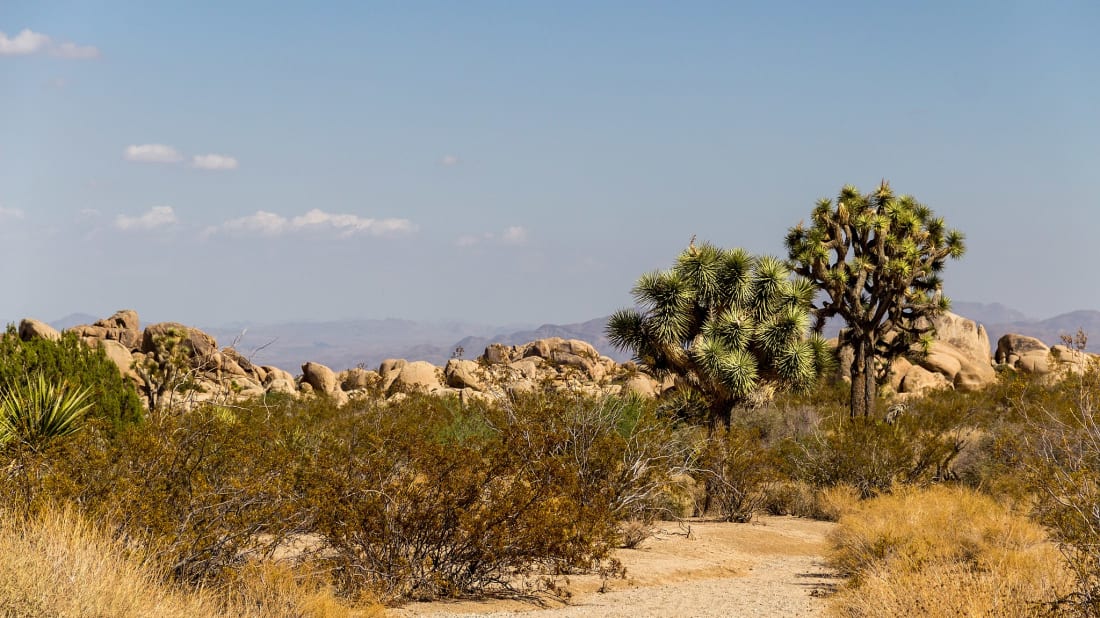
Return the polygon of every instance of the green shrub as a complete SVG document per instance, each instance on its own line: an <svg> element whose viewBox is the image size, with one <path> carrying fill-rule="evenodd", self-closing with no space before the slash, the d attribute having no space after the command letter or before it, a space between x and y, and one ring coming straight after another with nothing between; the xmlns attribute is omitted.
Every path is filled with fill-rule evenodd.
<svg viewBox="0 0 1100 618"><path fill-rule="evenodd" d="M9 325L7 332L0 337L0 384L13 384L26 382L29 376L40 374L51 384L65 384L76 390L87 389L92 405L88 412L89 417L106 419L113 428L118 429L126 425L140 421L142 417L142 408L136 389L121 375L117 366L108 358L103 350L87 346L74 333L65 333L59 341L36 339L29 341L21 341L13 326Z"/></svg>
<svg viewBox="0 0 1100 618"><path fill-rule="evenodd" d="M638 402L544 394L521 397L502 406L476 404L465 408L449 400L415 395L393 406L365 404L334 422L318 451L321 457L308 472L310 515L333 561L338 580L347 592L375 588L387 599L459 596L506 591L518 584L541 587L554 575L581 570L613 575L620 569L608 552L623 541L620 520L652 518L660 508L661 491L685 454L670 437L671 426L657 420L652 406L638 408Z"/></svg>
<svg viewBox="0 0 1100 618"><path fill-rule="evenodd" d="M952 461L962 447L956 435L922 427L922 420L911 415L904 415L892 424L870 420L830 418L821 429L804 436L786 441L780 448L782 464L790 478L807 482L816 487L823 488L844 484L854 486L864 498L888 491L894 485L944 479Z"/></svg>
<svg viewBox="0 0 1100 618"><path fill-rule="evenodd" d="M734 424L728 429L720 428L704 441L697 474L707 489L707 504L704 508L704 515L713 513L723 520L734 522L747 522L764 504L770 488L778 480L777 463L772 453L762 443L759 432Z"/></svg>

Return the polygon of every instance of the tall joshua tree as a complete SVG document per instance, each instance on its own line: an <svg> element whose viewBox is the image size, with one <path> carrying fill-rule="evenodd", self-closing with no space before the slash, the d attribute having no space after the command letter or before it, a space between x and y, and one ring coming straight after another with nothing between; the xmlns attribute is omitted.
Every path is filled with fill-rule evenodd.
<svg viewBox="0 0 1100 618"><path fill-rule="evenodd" d="M658 375L674 375L679 387L695 391L707 401L711 425L730 424L732 408L761 392L776 387L806 387L814 383L832 361L832 352L819 336L807 336L810 308L816 290L810 281L792 277L788 266L774 257L754 257L740 249L724 250L705 243L696 247L693 241L669 270L644 274L632 290L639 309L623 309L611 316L606 330L610 341L621 349L630 350L643 366Z"/></svg>
<svg viewBox="0 0 1100 618"><path fill-rule="evenodd" d="M933 318L949 308L949 300L942 296L941 274L947 258L957 259L965 253L963 233L947 229L943 219L908 195L896 196L886 180L874 192L862 195L855 186L844 186L836 200L820 199L813 210L809 228L801 224L790 229L785 242L794 271L817 285L824 294L820 306L816 307L815 332L820 332L827 318L840 315L848 324L841 344L851 345L854 352L851 391L851 417L866 417L873 411L877 387L876 358L883 376L894 358L910 351L916 342L928 343Z"/></svg>

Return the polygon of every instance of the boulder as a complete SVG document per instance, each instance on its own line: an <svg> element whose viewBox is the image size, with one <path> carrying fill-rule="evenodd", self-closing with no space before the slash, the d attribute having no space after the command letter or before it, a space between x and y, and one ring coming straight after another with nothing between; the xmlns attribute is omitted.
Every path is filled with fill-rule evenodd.
<svg viewBox="0 0 1100 618"><path fill-rule="evenodd" d="M565 340L559 337L553 337L533 341L524 346L521 357L537 356L552 362L580 365L579 359L587 360L591 362L598 361L600 356L592 345L581 340Z"/></svg>
<svg viewBox="0 0 1100 618"><path fill-rule="evenodd" d="M202 331L176 322L163 322L148 326L144 331L140 350L145 353L154 352L159 341L174 334L183 336L183 343L188 354L196 366L206 363L218 350L216 341L213 337Z"/></svg>
<svg viewBox="0 0 1100 618"><path fill-rule="evenodd" d="M995 359L998 364L1006 364L1010 366L1016 366L1017 361L1025 355L1039 353L1046 357L1050 349L1047 345L1037 338L1018 334L1009 333L1002 336L998 341Z"/></svg>
<svg viewBox="0 0 1100 618"><path fill-rule="evenodd" d="M646 374L642 373L637 373L630 377L623 383L621 392L625 395L631 394L649 398L655 398L660 394L661 385L657 380Z"/></svg>
<svg viewBox="0 0 1100 618"><path fill-rule="evenodd" d="M89 340L89 345L99 347L103 349L107 357L116 365L123 376L133 379L138 379L138 375L134 369L134 357L129 348L118 341L101 339Z"/></svg>
<svg viewBox="0 0 1100 618"><path fill-rule="evenodd" d="M313 362L308 362L302 365L303 376L302 381L309 384L315 392L330 396L334 396L338 390L338 385L336 375L330 368L321 364Z"/></svg>
<svg viewBox="0 0 1100 618"><path fill-rule="evenodd" d="M403 365L387 391L398 392L411 392L416 391L430 393L443 389L441 369L425 361L414 361Z"/></svg>
<svg viewBox="0 0 1100 618"><path fill-rule="evenodd" d="M85 340L92 339L108 339L109 329L101 326L87 325L79 325L66 329L66 332L73 332L79 337Z"/></svg>
<svg viewBox="0 0 1100 618"><path fill-rule="evenodd" d="M991 364L991 347L988 335L984 327L974 321L950 312L945 312L933 320L936 331L935 340L941 342L949 344L961 352L964 357L972 360L976 363Z"/></svg>
<svg viewBox="0 0 1100 618"><path fill-rule="evenodd" d="M931 372L919 366L911 366L905 373L900 381L897 392L901 393L922 395L932 391L952 388L952 384L943 374Z"/></svg>
<svg viewBox="0 0 1100 618"><path fill-rule="evenodd" d="M901 393L901 383L906 375L913 365L907 358L902 357L894 360L891 365L889 384L890 388L896 393Z"/></svg>
<svg viewBox="0 0 1100 618"><path fill-rule="evenodd" d="M409 363L404 359L386 359L381 362L378 372L382 380L381 386L382 390L388 392L390 388L399 375L402 368Z"/></svg>
<svg viewBox="0 0 1100 618"><path fill-rule="evenodd" d="M479 391L484 390L484 386L481 368L477 362L469 360L454 359L450 359L444 369L444 376L448 386L461 389L471 388Z"/></svg>
<svg viewBox="0 0 1100 618"><path fill-rule="evenodd" d="M105 338L117 341L130 349L136 349L141 343L142 337L139 318L137 312L133 310L119 310L109 317L95 322L94 326L107 329L107 333Z"/></svg>
<svg viewBox="0 0 1100 618"><path fill-rule="evenodd" d="M1055 369L1059 374L1066 373L1070 373L1078 375L1084 374L1094 362L1094 356L1078 350L1060 344L1052 347L1050 351L1050 356L1054 363Z"/></svg>
<svg viewBox="0 0 1100 618"><path fill-rule="evenodd" d="M267 380L263 384L265 392L283 394L293 396L298 396L298 389L293 379L289 379L282 377L277 377L273 378L269 375Z"/></svg>
<svg viewBox="0 0 1100 618"><path fill-rule="evenodd" d="M274 380L284 380L292 384L296 383L293 375L286 371L277 367L265 365L261 367L261 368L266 374L262 384L265 386L269 386Z"/></svg>
<svg viewBox="0 0 1100 618"><path fill-rule="evenodd" d="M930 371L942 374L956 389L965 390L976 390L996 382L996 373L991 365L982 358L975 358L966 352L949 343L937 340L932 343L929 353L916 361L918 365Z"/></svg>
<svg viewBox="0 0 1100 618"><path fill-rule="evenodd" d="M262 383L262 379L258 374L257 367L246 357L234 348L228 347L221 351L222 360L222 364L219 368L224 372L233 375L239 375L248 376L254 378L257 382Z"/></svg>
<svg viewBox="0 0 1100 618"><path fill-rule="evenodd" d="M508 366L512 373L531 380L539 380L547 374L541 369L545 363L540 357L526 358L509 363Z"/></svg>
<svg viewBox="0 0 1100 618"><path fill-rule="evenodd" d="M53 341L57 341L61 339L61 333L45 322L30 318L26 318L21 321L19 326L18 333L21 340L28 341L35 339L43 339Z"/></svg>
<svg viewBox="0 0 1100 618"><path fill-rule="evenodd" d="M494 343L487 346L483 354L482 358L492 364L502 364L510 362L514 359L514 348L498 343Z"/></svg>
<svg viewBox="0 0 1100 618"><path fill-rule="evenodd" d="M343 391L350 391L367 389L378 385L382 380L381 375L377 372L358 367L346 370L337 374L337 379Z"/></svg>

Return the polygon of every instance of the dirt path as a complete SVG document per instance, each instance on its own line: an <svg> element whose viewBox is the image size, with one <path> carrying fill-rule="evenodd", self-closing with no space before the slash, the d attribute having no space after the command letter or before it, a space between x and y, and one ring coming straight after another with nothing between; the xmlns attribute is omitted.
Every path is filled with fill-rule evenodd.
<svg viewBox="0 0 1100 618"><path fill-rule="evenodd" d="M567 588L574 595L568 604L546 607L515 601L454 602L416 603L394 611L393 615L403 617L466 617L571 618L610 617L636 618L651 617L758 617L821 616L825 605L819 594L840 583L821 562L825 535L834 524L794 518L764 517L754 524L691 522L684 529L671 522L662 531L635 550L621 550L617 555L627 568L627 579L611 581L606 592L598 592L601 584L597 577L572 577Z"/></svg>

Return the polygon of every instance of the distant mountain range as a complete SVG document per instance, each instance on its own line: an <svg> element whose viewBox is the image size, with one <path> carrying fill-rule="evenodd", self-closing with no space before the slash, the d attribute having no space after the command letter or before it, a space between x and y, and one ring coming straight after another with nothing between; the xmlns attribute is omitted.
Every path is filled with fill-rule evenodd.
<svg viewBox="0 0 1100 618"><path fill-rule="evenodd" d="M516 346L539 338L555 337L586 340L601 353L621 362L629 359L631 355L612 347L604 332L606 316L582 322L566 324L522 325L507 327L461 322L418 322L398 319L297 322L258 325L243 323L213 327L194 325L214 336L221 346L234 345L256 363L278 366L296 374L305 361L319 362L338 370L358 366L375 369L386 357L425 360L441 366L460 351L463 358L477 358L491 342ZM1075 311L1043 320L1033 319L1021 312L999 303L954 302L951 311L984 324L993 348L1004 333L1016 333L1036 337L1050 345L1060 343L1061 334L1075 334L1079 329L1095 335L1096 341L1089 349L1100 350L1100 311L1089 310ZM81 324L89 324L103 318L78 312L50 323L56 328L62 329ZM833 323L826 328L826 335L834 335L840 325Z"/></svg>

